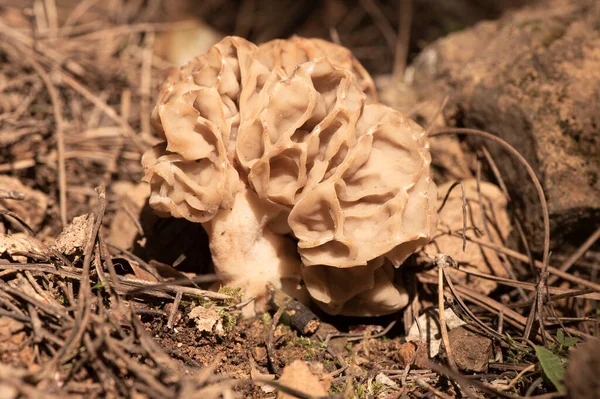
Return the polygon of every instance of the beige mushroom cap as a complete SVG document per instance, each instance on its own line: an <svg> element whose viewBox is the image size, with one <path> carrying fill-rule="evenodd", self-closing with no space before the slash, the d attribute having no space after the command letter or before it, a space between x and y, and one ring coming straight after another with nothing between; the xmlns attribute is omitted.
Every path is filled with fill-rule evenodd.
<svg viewBox="0 0 600 399"><path fill-rule="evenodd" d="M152 118L154 128L165 141L143 156L146 178L152 185L151 205L160 215L171 215L202 223L209 233L211 249L216 269L226 282L244 288L248 294L261 296L268 282L280 287L285 279L297 281L302 277L310 294L322 308L333 314L374 315L390 313L406 305L409 297L394 276L394 268L432 237L436 224L435 204L436 190L430 178L430 157L426 134L422 128L399 112L379 104L367 104L376 99L371 78L346 48L317 39L294 38L269 42L258 47L240 38L229 37L173 74L164 85ZM289 235L297 240L297 253Z"/></svg>

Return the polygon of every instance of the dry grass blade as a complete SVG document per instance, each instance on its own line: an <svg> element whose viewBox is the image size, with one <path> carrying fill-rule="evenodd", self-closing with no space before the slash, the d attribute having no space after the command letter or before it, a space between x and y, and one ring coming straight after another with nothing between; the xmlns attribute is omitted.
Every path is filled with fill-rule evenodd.
<svg viewBox="0 0 600 399"><path fill-rule="evenodd" d="M500 284L516 288L521 288L528 291L536 291L536 285L528 282L504 278L467 269L457 268L456 270L472 276L489 280L494 281ZM600 295L588 289L586 290L577 290L565 288L548 286L548 289L550 293L561 297L576 296L583 299L596 300L600 300ZM526 303L531 303L531 300Z"/></svg>
<svg viewBox="0 0 600 399"><path fill-rule="evenodd" d="M50 96L51 101L54 114L55 128L55 132L57 140L58 164L59 194L59 201L61 222L63 227L67 225L67 189L66 176L65 153L65 145L62 110L61 102L56 89L49 76L39 63L25 51L17 46L14 48L22 55L41 78Z"/></svg>
<svg viewBox="0 0 600 399"><path fill-rule="evenodd" d="M600 238L600 227L593 232L581 245L558 269L562 272L566 272L597 242ZM548 279L548 284L552 284L556 282L559 277L555 275Z"/></svg>
<svg viewBox="0 0 600 399"><path fill-rule="evenodd" d="M394 56L394 60L393 75L396 81L403 81L404 74L406 67L407 60L410 44L410 36L413 8L413 0L401 0L398 7L399 15L399 21L397 37Z"/></svg>
<svg viewBox="0 0 600 399"><path fill-rule="evenodd" d="M75 322L76 327L72 331L65 343L50 361L45 365L43 370L37 377L44 378L55 373L57 368L65 361L68 356L71 356L71 352L81 345L81 341L91 315L91 309L92 299L90 289L90 269L92 258L92 253L95 246L96 240L105 211L106 207L106 196L104 187L97 187L98 199L98 207L94 216L94 223L91 234L88 238L84 252L84 258L82 270L82 277L80 285Z"/></svg>
<svg viewBox="0 0 600 399"><path fill-rule="evenodd" d="M458 369L453 355L452 350L448 336L448 331L446 325L444 305L445 301L444 292L444 275L445 277L444 269L447 267L451 267L457 265L450 257L444 254L437 254L434 262L438 269L438 308L440 324L440 330L442 337L442 341L450 365L453 370L457 371Z"/></svg>
<svg viewBox="0 0 600 399"><path fill-rule="evenodd" d="M547 274L550 248L550 224L548 207L542 186L533 169L522 155L513 147L505 141L489 133L480 130L463 128L455 128L453 129L442 129L429 133L429 137L452 134L462 134L474 136L487 139L500 145L520 162L524 166L532 181L536 189L539 199L542 211L544 230L544 245L542 259L542 267L538 279L538 288L535 293L536 301L532 307L524 330L524 337L528 339L531 334L533 325L535 319L539 320L539 326L542 330L542 336L545 341L546 335L543 331L543 296L546 290Z"/></svg>
<svg viewBox="0 0 600 399"><path fill-rule="evenodd" d="M566 281L585 287L592 289L596 292L600 292L600 284L580 278L571 274L561 271L557 268L549 265L547 268L548 272ZM467 240L471 241L483 247L489 248L524 262L528 262L529 258L525 255L505 247L471 237L467 237ZM543 266L541 262L535 260L534 265L536 268L541 270Z"/></svg>

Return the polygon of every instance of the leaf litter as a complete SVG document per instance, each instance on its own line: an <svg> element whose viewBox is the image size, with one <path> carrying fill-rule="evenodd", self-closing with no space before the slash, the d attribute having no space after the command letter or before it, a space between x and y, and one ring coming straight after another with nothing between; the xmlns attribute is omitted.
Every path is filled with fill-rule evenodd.
<svg viewBox="0 0 600 399"><path fill-rule="evenodd" d="M594 234L559 267L551 267L548 248L530 270L527 250L509 241L509 230L516 225L510 209L510 198L504 190L489 158L481 159L489 181L482 181L480 169L462 147L453 146L461 168L449 166L442 178L462 178L466 186L467 219L463 220L463 202L459 189L446 206L451 218L439 232L438 250L425 250L411 267L417 277L411 310L382 320L332 319L318 312L305 316L314 329L289 319L306 310L279 304L262 318L243 320L238 296L233 292L215 292L214 279L196 279L199 263L205 273L212 272L205 254L192 251L186 237L200 237L191 227L156 218L145 210L139 154L153 142L148 125L151 96L169 62L157 45L170 32L185 32L187 22L161 21L159 7L120 1L117 8L55 5L51 2L36 2L31 9L2 8L0 20L0 51L5 68L0 73L2 96L0 123L0 213L0 390L7 397L55 397L67 395L98 397L272 397L274 392L299 397L334 395L342 397L434 396L515 397L526 395L560 395L564 385L574 392L586 384L571 385L575 377L562 380L567 356L574 354L567 371L568 377L598 366L582 342L597 334L598 317L594 307L600 292L588 269L578 263L595 242ZM458 371L463 352L455 345L451 313L468 326L470 333L493 340L493 353L486 373ZM436 326L443 320L439 336L410 343L397 318L417 327L426 314ZM376 2L364 2L362 11L377 32L381 21ZM161 254L148 245L163 242L168 254ZM432 342L439 342L441 352L426 356ZM432 261L439 251L450 256L440 264ZM118 6L124 14L118 23L113 17ZM467 240L467 252L461 252L462 240ZM466 220L467 234L461 234Z"/></svg>

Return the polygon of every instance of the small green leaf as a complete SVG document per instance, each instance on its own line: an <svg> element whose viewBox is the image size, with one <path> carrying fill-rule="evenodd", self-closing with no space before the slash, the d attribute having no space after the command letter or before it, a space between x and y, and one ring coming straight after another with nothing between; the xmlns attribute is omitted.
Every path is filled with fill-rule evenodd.
<svg viewBox="0 0 600 399"><path fill-rule="evenodd" d="M558 341L562 344L564 344L565 340L565 337L563 332L560 328L557 332L557 337Z"/></svg>
<svg viewBox="0 0 600 399"><path fill-rule="evenodd" d="M104 283L98 283L91 287L92 290L94 290L106 287L106 284Z"/></svg>
<svg viewBox="0 0 600 399"><path fill-rule="evenodd" d="M578 343L579 342L578 338L574 337L569 337L564 339L563 345L566 347L569 347L574 345Z"/></svg>
<svg viewBox="0 0 600 399"><path fill-rule="evenodd" d="M558 391L564 391L565 387L562 383L565 371L562 363L560 357L550 351L542 346L535 346L535 352L546 377L551 381Z"/></svg>

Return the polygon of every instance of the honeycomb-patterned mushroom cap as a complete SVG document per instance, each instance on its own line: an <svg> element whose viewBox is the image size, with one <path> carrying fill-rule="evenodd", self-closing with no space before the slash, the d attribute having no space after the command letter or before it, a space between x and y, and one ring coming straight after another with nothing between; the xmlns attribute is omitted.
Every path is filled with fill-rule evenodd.
<svg viewBox="0 0 600 399"><path fill-rule="evenodd" d="M258 47L240 38L228 37L172 75L163 86L152 120L155 131L166 141L144 155L145 178L153 186L150 204L159 214L185 218L202 223L208 232L216 270L230 284L240 286L258 297L265 291L266 282L281 286L283 280L298 281L302 277L310 294L327 312L360 315L373 315L390 313L406 305L409 297L394 278L394 269L419 247L427 243L436 229L435 188L430 178L430 157L426 134L422 128L399 112L377 103L371 78L346 48L317 39L294 38L269 42ZM295 238L301 263L291 248L296 247L288 236Z"/></svg>

